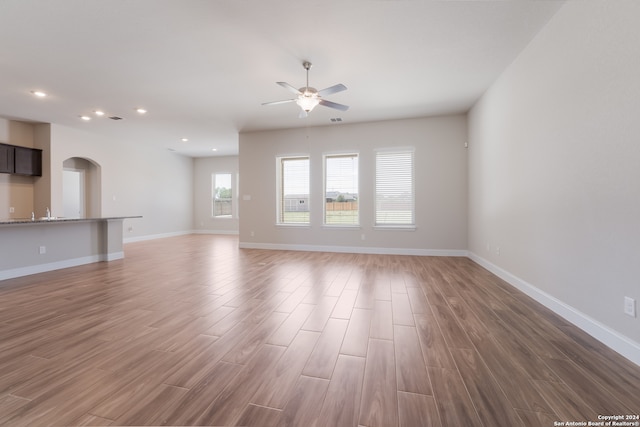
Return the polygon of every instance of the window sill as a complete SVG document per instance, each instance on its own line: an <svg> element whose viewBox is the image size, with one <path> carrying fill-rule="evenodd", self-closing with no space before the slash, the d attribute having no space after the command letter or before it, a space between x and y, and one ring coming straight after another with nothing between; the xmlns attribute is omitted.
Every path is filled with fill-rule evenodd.
<svg viewBox="0 0 640 427"><path fill-rule="evenodd" d="M416 231L417 227L414 225L395 225L397 226L391 225L377 225L373 227L374 230L387 231Z"/></svg>
<svg viewBox="0 0 640 427"><path fill-rule="evenodd" d="M311 225L310 224L298 223L282 224L284 223L277 223L274 225L278 228L291 228L306 229L310 229Z"/></svg>
<svg viewBox="0 0 640 427"><path fill-rule="evenodd" d="M322 227L323 229L334 230L360 230L362 227L359 225L350 225L330 224L323 224Z"/></svg>

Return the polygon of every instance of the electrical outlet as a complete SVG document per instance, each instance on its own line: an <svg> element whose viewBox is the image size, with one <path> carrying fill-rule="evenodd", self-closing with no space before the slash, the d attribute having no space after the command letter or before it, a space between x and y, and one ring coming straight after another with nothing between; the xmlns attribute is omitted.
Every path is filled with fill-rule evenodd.
<svg viewBox="0 0 640 427"><path fill-rule="evenodd" d="M15 208L13 207L9 207L9 213L11 214L15 213Z"/></svg>
<svg viewBox="0 0 640 427"><path fill-rule="evenodd" d="M636 314L635 299L628 297L624 296L624 313L632 317L636 317Z"/></svg>
<svg viewBox="0 0 640 427"><path fill-rule="evenodd" d="M46 254L46 246L40 246L39 249L39 254Z"/></svg>

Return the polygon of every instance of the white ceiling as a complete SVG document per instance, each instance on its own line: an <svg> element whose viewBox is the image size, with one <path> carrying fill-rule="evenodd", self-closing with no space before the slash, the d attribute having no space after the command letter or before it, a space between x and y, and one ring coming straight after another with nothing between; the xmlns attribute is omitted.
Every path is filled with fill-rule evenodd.
<svg viewBox="0 0 640 427"><path fill-rule="evenodd" d="M463 1L385 0L0 0L0 117L54 123L141 144L149 144L193 157L238 154L238 132L317 125L341 126L329 119L339 117L350 123L466 112L561 6L559 0ZM292 94L274 83L281 80L300 88L306 83L302 60L313 62L309 84L319 90L341 82L349 89L326 98L352 107L345 113L318 105L307 119L298 119L299 108L293 103L266 107L260 103L291 98ZM120 122L98 117L86 123L78 117L98 109L125 119ZM44 99L35 99L29 92L41 89L50 95ZM149 111L143 117L133 110L140 105Z"/></svg>

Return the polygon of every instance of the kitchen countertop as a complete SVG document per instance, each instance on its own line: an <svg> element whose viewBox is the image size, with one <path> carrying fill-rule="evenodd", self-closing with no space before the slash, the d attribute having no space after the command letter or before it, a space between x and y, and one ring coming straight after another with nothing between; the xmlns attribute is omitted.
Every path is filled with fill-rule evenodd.
<svg viewBox="0 0 640 427"><path fill-rule="evenodd" d="M142 218L142 216L120 216L116 217L106 217L84 218L76 218L56 217L52 217L49 219L45 217L36 218L33 220L30 218L20 218L4 219L0 219L0 225L27 224L33 224L71 222L95 221L110 220L126 219L133 218Z"/></svg>

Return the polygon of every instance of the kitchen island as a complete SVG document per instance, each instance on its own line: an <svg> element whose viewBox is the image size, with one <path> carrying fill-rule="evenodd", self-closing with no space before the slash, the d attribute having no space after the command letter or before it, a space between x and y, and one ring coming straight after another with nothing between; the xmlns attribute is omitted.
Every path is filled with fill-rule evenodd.
<svg viewBox="0 0 640 427"><path fill-rule="evenodd" d="M123 217L86 218L56 218L14 219L0 220L0 281L11 278L101 261L110 261L124 258L123 243L123 220L134 218L141 218L141 216L125 216Z"/></svg>

